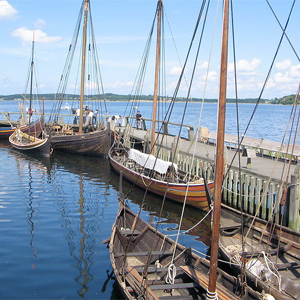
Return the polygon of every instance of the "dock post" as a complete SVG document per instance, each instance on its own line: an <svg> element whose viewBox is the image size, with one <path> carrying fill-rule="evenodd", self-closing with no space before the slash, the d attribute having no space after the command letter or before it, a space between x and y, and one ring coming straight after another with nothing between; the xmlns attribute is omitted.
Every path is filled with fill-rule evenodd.
<svg viewBox="0 0 300 300"><path fill-rule="evenodd" d="M195 140L195 136L194 127L192 126L188 127L187 126L188 134L188 139L189 141L193 141Z"/></svg>
<svg viewBox="0 0 300 300"><path fill-rule="evenodd" d="M164 121L162 123L162 128L163 134L168 135L169 134L168 127L168 123Z"/></svg>
<svg viewBox="0 0 300 300"><path fill-rule="evenodd" d="M179 151L181 143L181 140L179 136L177 135L175 135L172 144L172 158L171 156L172 161L176 162L177 160L177 158Z"/></svg>
<svg viewBox="0 0 300 300"><path fill-rule="evenodd" d="M247 169L251 169L251 157L247 157Z"/></svg>
<svg viewBox="0 0 300 300"><path fill-rule="evenodd" d="M292 175L291 176L291 184L289 189L288 208L288 227L292 229L297 231L300 230L300 215L299 217L300 209L300 204L299 193L300 189L299 184L299 167L297 167L294 174Z"/></svg>

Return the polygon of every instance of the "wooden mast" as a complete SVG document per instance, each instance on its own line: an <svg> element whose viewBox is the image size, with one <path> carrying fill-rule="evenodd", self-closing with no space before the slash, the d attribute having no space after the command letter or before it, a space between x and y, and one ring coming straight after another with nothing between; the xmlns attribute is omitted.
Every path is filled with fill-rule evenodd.
<svg viewBox="0 0 300 300"><path fill-rule="evenodd" d="M85 66L86 50L87 30L88 9L89 4L89 0L85 0L84 15L83 37L82 54L81 74L81 81L80 100L80 108L79 127L79 134L81 134L83 130L83 109L84 95L85 75Z"/></svg>
<svg viewBox="0 0 300 300"><path fill-rule="evenodd" d="M31 68L30 79L30 98L29 105L28 118L29 124L31 123L32 113L31 115L32 109L32 102L33 94L32 96L33 90L33 81L34 63L34 31L33 33L32 50ZM29 136L30 134L30 126L29 128Z"/></svg>
<svg viewBox="0 0 300 300"><path fill-rule="evenodd" d="M156 54L155 74L154 93L153 102L152 123L151 144L151 154L154 154L155 133L156 125L157 105L158 92L159 80L160 62L161 42L161 25L162 5L162 1L160 0L158 1L157 12L158 16L157 23L157 33Z"/></svg>
<svg viewBox="0 0 300 300"><path fill-rule="evenodd" d="M225 123L226 101L227 75L228 46L229 1L230 0L224 0L223 25L222 47L221 54L220 82L218 116L218 122L216 160L216 167L215 184L213 214L212 236L211 247L211 255L210 268L208 292L210 296L213 296L216 292L217 269L218 263L219 237L221 207L222 187L224 172L224 145Z"/></svg>

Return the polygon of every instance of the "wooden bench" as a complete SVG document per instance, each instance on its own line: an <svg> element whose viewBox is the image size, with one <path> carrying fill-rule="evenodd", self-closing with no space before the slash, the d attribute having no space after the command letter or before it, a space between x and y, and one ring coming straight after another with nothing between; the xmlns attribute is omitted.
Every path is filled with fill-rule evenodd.
<svg viewBox="0 0 300 300"><path fill-rule="evenodd" d="M165 250L167 251L154 251L136 252L121 253L117 253L116 252L115 257L120 257L124 255L129 256L127 257L142 256L148 256L146 255L151 254L151 256L156 256L171 255L174 253L171 251Z"/></svg>
<svg viewBox="0 0 300 300"><path fill-rule="evenodd" d="M200 286L197 283L193 282L189 282L187 283L183 283L167 284L151 285L151 290L157 290L174 289L181 289L196 288Z"/></svg>

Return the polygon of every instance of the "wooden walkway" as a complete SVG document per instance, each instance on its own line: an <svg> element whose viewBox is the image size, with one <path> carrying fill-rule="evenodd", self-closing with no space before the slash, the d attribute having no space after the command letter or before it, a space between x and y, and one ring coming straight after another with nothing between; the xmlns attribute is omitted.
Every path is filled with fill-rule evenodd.
<svg viewBox="0 0 300 300"><path fill-rule="evenodd" d="M255 150L257 155L282 158L288 157L295 161L298 161L300 157L300 145L282 144L281 142L271 141L264 139L259 139L248 137L243 137L239 145L238 136L230 134L226 134L224 139L226 144L230 147L237 148L240 146L243 149L251 149ZM211 131L205 136L200 137L202 141L212 144L216 145L217 136L217 132Z"/></svg>

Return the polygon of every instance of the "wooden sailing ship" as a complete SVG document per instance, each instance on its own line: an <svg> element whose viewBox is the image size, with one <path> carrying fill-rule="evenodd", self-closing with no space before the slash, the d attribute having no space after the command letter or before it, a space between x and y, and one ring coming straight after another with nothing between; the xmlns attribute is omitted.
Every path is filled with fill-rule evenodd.
<svg viewBox="0 0 300 300"><path fill-rule="evenodd" d="M172 159L169 161L161 160L155 152L155 146L159 153L164 137L161 137L161 143L156 144L157 136L156 132L158 92L160 72L159 68L160 64L161 48L161 39L163 7L162 1L158 1L156 10L157 28L156 58L154 92L152 116L152 127L150 153L144 153L136 149L125 147L123 142L116 140L109 151L109 160L114 170L119 173L122 172L125 178L141 188L146 189L151 192L174 201L182 203L206 210L210 210L210 204L206 195L206 189L214 190L214 182L210 180L205 181L205 178L197 176L179 169Z"/></svg>
<svg viewBox="0 0 300 300"><path fill-rule="evenodd" d="M22 126L18 126L14 131L9 137L9 141L12 147L27 154L34 155L41 155L46 157L50 156L51 149L49 140L43 129L44 129L44 116L41 116L37 122L38 126L36 127L30 128L30 125L27 131L23 133ZM33 38L32 47L32 51L30 69L30 95L28 113L28 123L31 124L33 111L33 86L34 64L34 40Z"/></svg>
<svg viewBox="0 0 300 300"><path fill-rule="evenodd" d="M122 172L125 178L141 188L166 198L182 203L186 200L186 204L205 210L209 210L209 202L207 201L206 190L206 186L203 178L189 174L189 173L179 170L175 164L161 160L150 154L145 154L135 149L127 149L121 144L115 143L109 152L109 158L113 169L119 173ZM214 187L214 181L209 181L207 185L212 191Z"/></svg>
<svg viewBox="0 0 300 300"><path fill-rule="evenodd" d="M48 130L50 137L50 143L54 150L58 150L76 154L98 156L103 155L107 155L110 144L110 132L104 121L105 118L103 110L107 113L101 81L100 71L96 49L96 45L91 14L90 0L83 0L73 38L72 43L69 49L68 56L57 94L57 98L53 107L49 123ZM69 79L71 68L71 64L73 60L75 49L77 45L78 35L80 31L80 25L83 20L82 52L80 57L81 71L80 97L79 106L71 110L73 114L70 116L73 120L67 120L61 115L64 107L64 101L67 101L66 90L67 83ZM94 64L87 69L86 63ZM88 92L86 86L92 87ZM87 32L91 33L90 37L87 36ZM93 98L96 101L89 101Z"/></svg>

